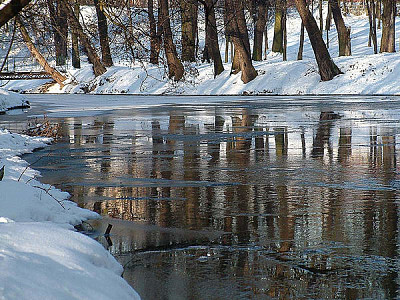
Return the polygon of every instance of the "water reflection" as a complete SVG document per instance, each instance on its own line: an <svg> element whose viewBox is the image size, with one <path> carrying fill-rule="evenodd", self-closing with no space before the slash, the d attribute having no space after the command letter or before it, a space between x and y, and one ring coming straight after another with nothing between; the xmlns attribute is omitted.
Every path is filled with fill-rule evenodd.
<svg viewBox="0 0 400 300"><path fill-rule="evenodd" d="M50 157L42 160L39 167L46 181L60 186L73 194L73 199L81 206L92 209L106 216L155 227L126 229L131 225L117 226L110 249L126 266L125 277L145 299L160 299L293 298L398 298L398 180L396 139L399 128L398 122L387 122L386 113L400 112L400 107L395 110L370 113L366 106L364 113L351 107L322 111L317 107L269 110L261 105L236 105L223 107L172 106L89 118L70 118L57 120L62 125L65 142L52 146Z"/></svg>

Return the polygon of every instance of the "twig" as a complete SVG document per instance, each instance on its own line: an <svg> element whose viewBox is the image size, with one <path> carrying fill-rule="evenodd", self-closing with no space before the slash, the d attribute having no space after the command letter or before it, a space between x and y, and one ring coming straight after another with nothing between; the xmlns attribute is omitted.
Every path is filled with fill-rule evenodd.
<svg viewBox="0 0 400 300"><path fill-rule="evenodd" d="M17 181L20 181L23 175L26 171L28 168L32 166L38 162L43 158L48 156L52 153L50 152L46 155L41 156L39 159L38 159L32 163L27 166L26 167L20 175Z"/></svg>
<svg viewBox="0 0 400 300"><path fill-rule="evenodd" d="M51 197L64 209L65 209L65 206L61 203L63 202L57 199L52 195L49 192L49 191L51 188L51 187L48 189L42 188L44 187L36 186L32 186L39 189L40 189L44 191Z"/></svg>

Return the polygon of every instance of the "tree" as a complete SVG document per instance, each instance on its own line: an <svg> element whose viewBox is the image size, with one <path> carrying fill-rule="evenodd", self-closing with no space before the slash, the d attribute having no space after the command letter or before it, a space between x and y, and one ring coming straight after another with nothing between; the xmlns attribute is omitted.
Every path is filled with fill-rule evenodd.
<svg viewBox="0 0 400 300"><path fill-rule="evenodd" d="M283 29L282 25L283 7L283 0L276 0L275 3L275 15L274 34L272 48L273 53L274 52L278 52L283 53Z"/></svg>
<svg viewBox="0 0 400 300"><path fill-rule="evenodd" d="M149 20L150 38L150 63L157 65L158 64L160 48L161 40L161 34L160 30L157 30L157 26L156 21L154 15L154 5L153 0L148 0L148 16Z"/></svg>
<svg viewBox="0 0 400 300"><path fill-rule="evenodd" d="M80 68L80 58L79 43L79 39L78 34L73 26L72 28L71 26L71 37L72 57L72 66L75 68ZM80 7L79 3L78 1L74 1L76 2L72 5L74 6L74 11L75 15L79 15Z"/></svg>
<svg viewBox="0 0 400 300"><path fill-rule="evenodd" d="M252 59L256 61L260 61L262 60L263 44L263 37L266 25L266 21L267 1L265 0L255 0L255 6L253 19L254 21L254 41L253 48Z"/></svg>
<svg viewBox="0 0 400 300"><path fill-rule="evenodd" d="M31 1L32 0L11 0L5 4L0 11L0 28L4 25L10 20L14 17L20 12L21 12L24 7L28 5Z"/></svg>
<svg viewBox="0 0 400 300"><path fill-rule="evenodd" d="M337 31L338 35L339 47L339 56L350 56L351 54L351 45L350 32L350 28L346 27L344 22L338 2L338 0L329 0L329 3Z"/></svg>
<svg viewBox="0 0 400 300"><path fill-rule="evenodd" d="M380 52L395 52L395 20L396 4L396 0L383 0L382 27L382 35L381 39Z"/></svg>
<svg viewBox="0 0 400 300"><path fill-rule="evenodd" d="M49 73L52 77L60 86L62 89L64 86L63 81L65 81L66 77L61 74L56 70L49 65L46 60L43 56L37 49L34 45L26 29L21 20L17 15L16 18L16 24L17 24L19 28L24 41L27 47L33 56L44 69L47 73Z"/></svg>
<svg viewBox="0 0 400 300"><path fill-rule="evenodd" d="M318 65L320 77L322 81L327 81L333 79L337 75L342 73L332 60L324 42L322 36L315 19L307 7L305 0L295 0L295 3L303 23L307 31L313 50Z"/></svg>
<svg viewBox="0 0 400 300"><path fill-rule="evenodd" d="M84 32L82 27L78 19L73 10L67 1L61 1L62 7L66 13L71 26L76 32L80 39L80 41L85 49L86 49L89 61L93 65L93 69L95 76L99 76L105 73L106 69L104 65L101 61L90 41L88 37Z"/></svg>
<svg viewBox="0 0 400 300"><path fill-rule="evenodd" d="M257 73L252 63L251 58L250 47L245 17L244 15L243 0L225 0L225 13L227 13L230 18L229 18L227 26L228 34L232 39L235 49L235 56L234 61L237 60L239 68L242 73L241 78L244 83L247 83L254 79L257 75Z"/></svg>
<svg viewBox="0 0 400 300"><path fill-rule="evenodd" d="M177 55L170 24L170 18L169 13L168 0L159 0L159 5L160 9L159 18L158 22L160 27L162 28L162 32L164 47L165 54L167 59L168 69L168 77L177 81L182 80L184 73L184 69L182 64Z"/></svg>
<svg viewBox="0 0 400 300"><path fill-rule="evenodd" d="M198 4L197 0L180 0L181 18L182 30L181 35L182 53L181 57L182 61L189 62L194 62L196 59L195 55L196 45L197 24L198 14Z"/></svg>
<svg viewBox="0 0 400 300"><path fill-rule="evenodd" d="M102 62L104 66L109 67L113 65L113 63L109 44L107 20L105 15L103 11L103 5L102 0L94 0L94 3L96 10L98 26L98 30L100 42L101 51L102 55Z"/></svg>
<svg viewBox="0 0 400 300"><path fill-rule="evenodd" d="M214 76L218 75L224 71L224 69L220 52L218 38L218 34L215 15L215 6L218 1L212 0L198 0L203 4L205 12L206 26L206 36L204 54L203 59L208 60L208 62L210 57L213 61L214 67Z"/></svg>
<svg viewBox="0 0 400 300"><path fill-rule="evenodd" d="M61 66L66 64L67 54L67 44L68 28L68 24L66 15L62 9L60 2L62 0L47 0L47 5L49 10L50 16L50 22L52 26L53 32L54 44L55 48L56 64L57 66Z"/></svg>
<svg viewBox="0 0 400 300"><path fill-rule="evenodd" d="M377 43L376 24L376 11L375 4L374 0L366 0L367 9L368 13L370 29L369 34L369 38L368 47L371 47L371 42L372 40L374 50L374 54L377 54Z"/></svg>

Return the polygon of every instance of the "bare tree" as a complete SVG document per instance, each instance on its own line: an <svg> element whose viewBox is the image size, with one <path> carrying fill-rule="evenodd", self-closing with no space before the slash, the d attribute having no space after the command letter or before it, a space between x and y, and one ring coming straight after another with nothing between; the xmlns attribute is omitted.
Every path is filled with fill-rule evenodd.
<svg viewBox="0 0 400 300"><path fill-rule="evenodd" d="M383 0L382 26L382 35L381 39L380 52L395 52L395 24L396 4L396 0Z"/></svg>
<svg viewBox="0 0 400 300"><path fill-rule="evenodd" d="M99 0L94 0L94 4L96 9L98 28L99 37L102 56L102 62L104 66L109 67L113 65L113 64L109 43L108 30L108 26L106 17L103 11L103 1Z"/></svg>
<svg viewBox="0 0 400 300"><path fill-rule="evenodd" d="M307 31L313 50L318 65L320 77L322 81L327 81L333 79L337 75L342 73L333 61L327 49L315 19L307 7L305 0L295 0L295 3L303 23Z"/></svg>
<svg viewBox="0 0 400 300"><path fill-rule="evenodd" d="M0 28L4 25L11 19L16 16L19 12L21 12L24 7L28 5L31 1L32 0L11 0L5 4L4 5L0 11Z"/></svg>
<svg viewBox="0 0 400 300"><path fill-rule="evenodd" d="M184 73L184 68L182 64L177 55L176 48L173 39L170 23L168 0L158 0L160 9L159 18L158 22L160 27L162 28L164 48L165 54L167 59L168 69L168 77L177 81L182 80Z"/></svg>
<svg viewBox="0 0 400 300"><path fill-rule="evenodd" d="M330 5L335 24L337 30L339 43L339 56L350 56L351 54L351 45L350 32L350 28L346 27L344 22L338 2L338 0L329 0L329 5Z"/></svg>

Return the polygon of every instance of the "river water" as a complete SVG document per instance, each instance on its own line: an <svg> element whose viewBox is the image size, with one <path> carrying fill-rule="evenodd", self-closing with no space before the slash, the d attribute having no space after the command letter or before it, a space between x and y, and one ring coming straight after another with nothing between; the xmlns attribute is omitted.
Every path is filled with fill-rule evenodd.
<svg viewBox="0 0 400 300"><path fill-rule="evenodd" d="M47 148L23 157L31 163L44 156L34 167L42 172L42 180L71 193L73 201L106 217L103 221L92 224L98 232L103 232L108 223L114 224L110 238L97 237L125 267L124 277L139 293L143 299L268 299L304 298L391 299L399 297L399 169L400 99L393 97L249 97L200 98L192 97L185 104L169 104L173 99L146 107L146 97L113 97L114 107L68 110L47 103L53 101L45 96L29 96L42 104L22 115L3 117L2 125L19 128L25 119L46 112L51 121L60 125L62 133L60 141ZM141 106L118 109L119 102L144 102ZM74 96L56 96L66 103ZM96 96L102 102L108 96ZM79 101L85 101L85 96L77 96Z"/></svg>

